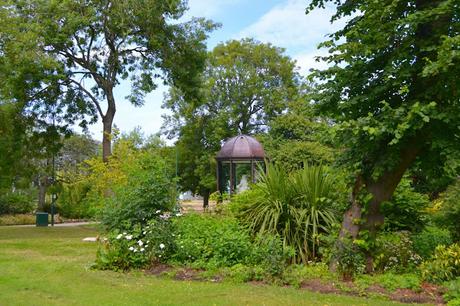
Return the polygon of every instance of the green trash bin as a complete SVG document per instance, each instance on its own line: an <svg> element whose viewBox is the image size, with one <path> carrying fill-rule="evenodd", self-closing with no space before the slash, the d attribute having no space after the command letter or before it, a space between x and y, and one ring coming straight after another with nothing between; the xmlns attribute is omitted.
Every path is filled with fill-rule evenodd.
<svg viewBox="0 0 460 306"><path fill-rule="evenodd" d="M46 212L36 212L36 226L48 226L48 213Z"/></svg>

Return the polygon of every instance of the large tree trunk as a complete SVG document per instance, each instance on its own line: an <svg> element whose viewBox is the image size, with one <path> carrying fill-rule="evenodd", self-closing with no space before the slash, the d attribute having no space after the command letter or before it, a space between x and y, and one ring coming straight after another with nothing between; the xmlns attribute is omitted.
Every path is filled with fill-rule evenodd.
<svg viewBox="0 0 460 306"><path fill-rule="evenodd" d="M350 209L345 212L337 246L341 249L343 240L347 237L354 239L358 238L360 230L367 230L370 238L374 238L378 230L384 223L384 217L380 210L382 202L390 200L404 173L416 158L424 143L422 139L424 139L421 133L408 140L401 150L398 164L393 168L384 172L376 181L369 178L364 179L359 175L357 176L353 190L350 199L351 205ZM371 200L367 203L367 212L362 217L362 204L356 199L363 186L372 196ZM371 249L366 255L366 272L373 273L373 255ZM337 263L333 261L330 266L331 270L335 270Z"/></svg>
<svg viewBox="0 0 460 306"><path fill-rule="evenodd" d="M108 158L111 156L112 152L111 147L112 133L112 129L113 121L115 114L116 110L115 103L112 90L106 90L107 100L108 104L108 108L106 113L102 119L103 123L103 131L102 152L103 162L108 162Z"/></svg>

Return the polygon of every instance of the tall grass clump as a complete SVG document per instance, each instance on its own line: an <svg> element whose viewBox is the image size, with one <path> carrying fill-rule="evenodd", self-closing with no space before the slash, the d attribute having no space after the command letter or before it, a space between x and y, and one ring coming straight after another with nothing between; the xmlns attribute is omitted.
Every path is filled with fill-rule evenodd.
<svg viewBox="0 0 460 306"><path fill-rule="evenodd" d="M280 166L268 164L267 173L261 175L260 181L245 195L238 195L235 200L240 202L239 197L245 197L246 205L240 205L237 214L240 219L251 229L254 234L270 234L280 236L285 246L289 246L296 251L292 261L305 263L310 260L315 260L320 242L320 234L328 234L333 224L337 222L332 204L335 198L334 185L334 180L323 166L306 166L302 169L287 174Z"/></svg>

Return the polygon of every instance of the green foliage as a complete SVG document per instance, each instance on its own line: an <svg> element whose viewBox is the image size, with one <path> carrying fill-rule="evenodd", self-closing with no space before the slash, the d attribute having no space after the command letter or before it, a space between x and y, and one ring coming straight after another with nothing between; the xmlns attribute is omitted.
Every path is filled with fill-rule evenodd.
<svg viewBox="0 0 460 306"><path fill-rule="evenodd" d="M452 280L460 276L460 244L453 244L449 246L440 245L436 247L435 252L432 259L423 262L420 268L423 278L426 280L437 283Z"/></svg>
<svg viewBox="0 0 460 306"><path fill-rule="evenodd" d="M401 231L403 232L389 232L380 234L377 238L375 244L375 251L374 262L375 270L380 271L391 271L399 273L414 270L417 265L421 262L421 258L417 253L413 251L413 242L411 241L409 232Z"/></svg>
<svg viewBox="0 0 460 306"><path fill-rule="evenodd" d="M89 201L86 201L86 198L91 189L90 181L85 180L80 180L69 184L67 183L62 184L57 203L58 205L58 210L61 216L68 218L79 219L91 218L95 217L97 211L93 205L90 205Z"/></svg>
<svg viewBox="0 0 460 306"><path fill-rule="evenodd" d="M251 255L251 248L252 246L249 233L240 226L235 219L224 217L211 217L195 214L191 214L175 220L177 250L173 257L174 260L183 263L194 263L194 267L230 267L239 263L247 263L248 259Z"/></svg>
<svg viewBox="0 0 460 306"><path fill-rule="evenodd" d="M434 226L427 226L421 232L416 234L412 236L413 241L413 245L414 251L418 254L424 259L429 259L433 255L435 250L438 245L449 245L453 243L453 241L449 231L447 229L441 228Z"/></svg>
<svg viewBox="0 0 460 306"><path fill-rule="evenodd" d="M460 180L457 179L455 183L448 187L448 188L440 197L438 201L440 207L438 211L434 212L433 216L435 221L439 226L447 228L451 233L455 241L460 241Z"/></svg>
<svg viewBox="0 0 460 306"><path fill-rule="evenodd" d="M366 275L362 275L358 276L355 282L356 286L365 289L369 287L374 284L377 284L388 290L393 291L397 289L404 289L419 290L422 282L421 278L416 274L409 273L401 274L396 274L389 272L382 274L372 275L374 276Z"/></svg>
<svg viewBox="0 0 460 306"><path fill-rule="evenodd" d="M333 259L337 264L337 269L340 274L344 280L352 280L356 274L363 274L365 268L364 263L364 258L363 253L359 246L354 243L350 238L344 237L346 238L339 238L339 245L337 245Z"/></svg>
<svg viewBox="0 0 460 306"><path fill-rule="evenodd" d="M311 262L306 265L302 265L294 264L287 267L283 274L283 281L288 284L298 288L301 286L302 282L313 279L319 279L323 281L337 281L337 275L330 272L328 266L324 263L320 262L316 263Z"/></svg>
<svg viewBox="0 0 460 306"><path fill-rule="evenodd" d="M283 247L281 241L278 237L270 236L259 237L253 240L246 229L237 223L236 219L228 217L191 214L185 216L157 211L155 217L147 223L125 226L125 230L116 229L109 232L107 240L103 240L97 254L96 267L103 269L123 270L146 267L150 264L160 262L178 264L213 271L220 268L229 268L224 270L230 277L244 281L255 278L265 279L279 276L283 273L288 259L292 251Z"/></svg>
<svg viewBox="0 0 460 306"><path fill-rule="evenodd" d="M311 75L318 83L316 100L321 111L338 122L341 128L339 135L345 150L341 160L348 165L361 171L365 177L379 178L385 170L394 168L406 150L424 146L423 152L418 152L421 169L443 168L445 175L458 168L459 145L456 122L460 120L457 104L460 93L454 89L459 85L457 65L437 66L447 58L458 64L457 48L452 43L458 41L460 26L457 22L460 12L455 0L441 1L410 1L411 5L400 5L390 1L379 2L357 1L350 2L339 1L334 19L347 18L345 26L319 46L329 48L329 54L321 59L331 64L325 71L316 71ZM309 4L308 11L322 7L329 0L314 0Z"/></svg>
<svg viewBox="0 0 460 306"><path fill-rule="evenodd" d="M295 250L294 262L306 262L311 259L316 259L320 234L329 232L330 228L336 221L334 211L331 207L334 201L333 187L334 181L331 175L325 171L324 166L307 166L289 175L277 165L267 165L267 174L262 175L259 183L253 186L253 190L237 197L237 202L244 200L248 203L242 204L237 215L250 228L253 233L262 235L267 234L279 235L283 241L283 245L291 247Z"/></svg>
<svg viewBox="0 0 460 306"><path fill-rule="evenodd" d="M446 305L460 305L460 276L455 279L444 283L442 284L446 287L447 291L443 296L446 301L450 302Z"/></svg>
<svg viewBox="0 0 460 306"><path fill-rule="evenodd" d="M396 189L390 201L383 203L381 210L385 217L384 228L389 231L398 231L407 230L413 232L420 231L426 222L426 218L424 214L424 210L429 204L429 200L427 196L417 192L412 188L410 180L406 178L403 178Z"/></svg>
<svg viewBox="0 0 460 306"><path fill-rule="evenodd" d="M65 216L84 217L95 217L100 218L107 229L121 228L126 221L127 226L138 223L144 223L153 218L156 210L172 210L176 204L175 185L173 164L169 156L170 152L160 144L156 145L143 139L141 146L136 142L139 137L131 135L130 137L123 137L115 141L114 152L113 156L105 163L96 157L87 160L78 166L78 170L66 172L58 201L59 208Z"/></svg>
<svg viewBox="0 0 460 306"><path fill-rule="evenodd" d="M309 104L309 95L310 87L301 92L307 91L298 98L289 102L287 111L273 118L269 123L270 128L267 135L261 135L261 140L267 155L272 162L282 165L284 168L292 170L301 168L304 163L313 164L331 164L334 160L334 150L332 146L333 138L332 131L334 130L325 119L314 114L313 106Z"/></svg>
<svg viewBox="0 0 460 306"><path fill-rule="evenodd" d="M33 199L34 193L21 191L14 192L6 192L0 194L0 215L7 214L22 214L31 213L35 207L35 203Z"/></svg>
<svg viewBox="0 0 460 306"><path fill-rule="evenodd" d="M115 195L109 199L102 212L102 222L108 229L120 228L124 221L129 224L144 223L154 217L157 210L165 211L169 211L174 208L176 203L175 186L174 181L165 172L166 166L164 161L160 157L149 152L141 152L130 166L126 173L127 180L125 185L112 186L111 190Z"/></svg>

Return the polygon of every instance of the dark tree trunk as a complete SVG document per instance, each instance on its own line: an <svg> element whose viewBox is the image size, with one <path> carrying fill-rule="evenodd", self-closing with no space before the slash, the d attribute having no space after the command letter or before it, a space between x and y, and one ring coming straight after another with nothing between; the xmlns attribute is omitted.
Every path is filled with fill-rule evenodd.
<svg viewBox="0 0 460 306"><path fill-rule="evenodd" d="M209 202L210 192L208 189L203 195L203 209L206 210L207 210L209 206Z"/></svg>
<svg viewBox="0 0 460 306"><path fill-rule="evenodd" d="M110 157L112 153L111 149L112 131L113 120L115 115L116 110L115 103L112 90L106 90L108 106L107 112L102 119L103 123L103 131L102 152L103 162L108 162L108 158Z"/></svg>

